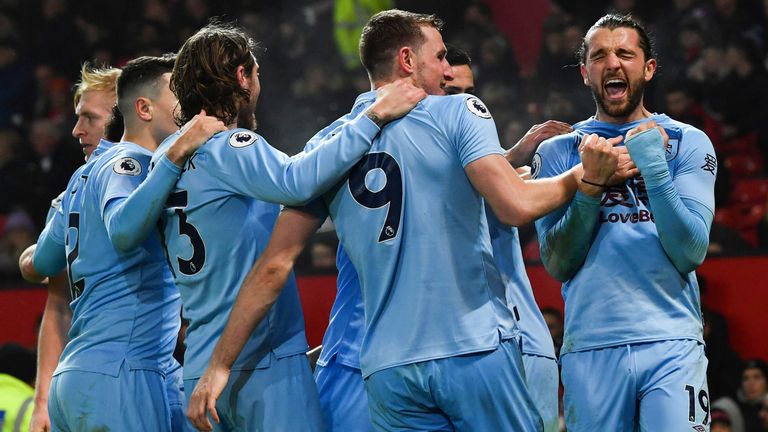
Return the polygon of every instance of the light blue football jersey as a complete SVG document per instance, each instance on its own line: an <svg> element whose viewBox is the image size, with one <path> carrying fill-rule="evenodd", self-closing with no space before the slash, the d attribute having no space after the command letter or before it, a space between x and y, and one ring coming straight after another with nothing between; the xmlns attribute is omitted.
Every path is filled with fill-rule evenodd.
<svg viewBox="0 0 768 432"><path fill-rule="evenodd" d="M351 172L348 178L324 196L341 242L360 278L365 311L366 329L359 357L364 377L385 368L427 360L495 349L501 340L510 338L518 333L513 314L506 304L504 284L493 261L483 199L470 183L464 171L465 165L482 157L502 153L490 113L480 100L470 95L428 97L406 116L387 125L369 152ZM353 114L374 102L375 92L368 92L357 98Z"/></svg>
<svg viewBox="0 0 768 432"><path fill-rule="evenodd" d="M561 354L624 344L675 339L692 339L703 343L699 291L694 271L681 275L663 249L654 222L653 213L642 176L638 176L619 186L609 188L602 196L598 223L592 244L583 264L570 280L563 283L562 292L565 303L565 332ZM578 146L584 134L595 133L603 137L625 135L632 128L651 119L664 128L670 137L666 152L670 175L681 198L696 201L714 213L714 186L716 174L716 160L712 144L703 132L689 125L673 120L661 113L649 118L621 125L612 124L590 119L574 125L574 132L549 139L540 146L534 160L534 176L540 178L556 176L579 163ZM535 222L539 236L561 218L565 211L565 207Z"/></svg>
<svg viewBox="0 0 768 432"><path fill-rule="evenodd" d="M363 115L343 126L344 131L333 136L313 151L305 152L290 158L269 145L263 137L243 128L217 133L187 161L175 190L169 198L163 217L163 232L169 261L182 296L184 315L190 322L186 335L184 379L198 378L203 372L217 341L226 324L230 310L247 273L267 244L280 209L279 205L264 201L300 204L320 194L338 181L370 147L371 140L379 133L378 127ZM279 358L306 352L307 348L303 319L295 280L292 274L277 301L253 333L233 366L233 371L269 367L271 351ZM179 135L168 137L155 154L155 162Z"/></svg>
<svg viewBox="0 0 768 432"><path fill-rule="evenodd" d="M541 356L555 359L554 344L548 327L536 302L531 284L526 272L517 228L501 223L490 207L486 203L486 211L494 259L506 287L506 297L508 306L517 312L518 323L522 336L522 353Z"/></svg>
<svg viewBox="0 0 768 432"><path fill-rule="evenodd" d="M365 315L360 284L357 272L342 245L339 245L336 258L336 263L338 271L337 282L337 293L331 311L328 325L322 341L322 351L317 363L322 366L327 366L335 355L337 363L360 370L360 351L365 329Z"/></svg>
<svg viewBox="0 0 768 432"><path fill-rule="evenodd" d="M153 233L136 249L127 253L120 252L112 246L103 221L103 212L110 200L127 198L147 175L151 153L139 146L131 143L120 143L101 154L92 156L83 168L77 172L68 186L60 210L66 221L65 242L69 276L73 299L71 304L73 315L69 336L70 340L62 353L55 375L68 370L95 372L117 376L123 362L129 367L165 372L169 366L179 327L179 295L174 285L164 257L157 233Z"/></svg>
<svg viewBox="0 0 768 432"><path fill-rule="evenodd" d="M337 283L337 293L330 313L329 322L322 341L322 350L317 362L320 366L327 366L334 356L339 364L360 370L360 349L365 329L364 310L358 275L353 265L340 243L337 250L336 265L338 270ZM367 106L363 104L355 104L351 112L341 117L315 134L307 143L304 150L309 151L315 148L327 137L337 134L341 126L357 117ZM297 209L316 215L321 219L327 218L327 211L322 198L318 198L306 206Z"/></svg>

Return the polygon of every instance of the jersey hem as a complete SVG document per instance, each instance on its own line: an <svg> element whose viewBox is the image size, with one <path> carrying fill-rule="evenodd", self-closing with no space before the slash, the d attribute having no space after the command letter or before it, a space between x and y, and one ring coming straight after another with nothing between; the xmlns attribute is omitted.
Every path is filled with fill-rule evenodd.
<svg viewBox="0 0 768 432"><path fill-rule="evenodd" d="M637 339L593 345L566 350L561 350L561 358L566 354L600 349L626 345L647 343L671 340L694 340L705 345L704 339L700 337L684 336L667 336L665 337Z"/></svg>
<svg viewBox="0 0 768 432"><path fill-rule="evenodd" d="M495 330L499 336L495 340L493 344L486 346L474 347L454 352L429 356L412 358L392 363L380 365L370 369L362 368L363 376L364 379L377 372L386 369L411 364L440 359L455 357L463 355L491 351L497 349L501 342L515 338L517 335L502 335L499 329Z"/></svg>

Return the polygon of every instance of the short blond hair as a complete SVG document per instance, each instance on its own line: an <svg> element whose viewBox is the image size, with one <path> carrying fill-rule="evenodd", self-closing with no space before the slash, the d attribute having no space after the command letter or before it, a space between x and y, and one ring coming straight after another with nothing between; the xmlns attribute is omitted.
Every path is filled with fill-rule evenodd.
<svg viewBox="0 0 768 432"><path fill-rule="evenodd" d="M74 101L74 106L77 110L77 106L83 94L88 91L104 91L109 93L116 98L116 86L117 80L121 73L121 69L110 67L94 67L88 63L84 63L81 69L80 80L75 86Z"/></svg>

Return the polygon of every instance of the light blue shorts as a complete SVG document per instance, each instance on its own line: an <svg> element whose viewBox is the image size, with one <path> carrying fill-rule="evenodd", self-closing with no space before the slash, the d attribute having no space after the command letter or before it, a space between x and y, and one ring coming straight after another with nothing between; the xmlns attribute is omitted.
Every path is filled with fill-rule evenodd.
<svg viewBox="0 0 768 432"><path fill-rule="evenodd" d="M162 374L156 371L140 369L130 369L124 362L117 377L99 373L72 370L59 373L53 377L50 388L48 405L52 431L171 431L170 414L164 378Z"/></svg>
<svg viewBox="0 0 768 432"><path fill-rule="evenodd" d="M171 428L172 432L195 432L194 428L186 416L187 406L184 391L183 371L180 366L171 372L166 374L166 390L167 390L171 419Z"/></svg>
<svg viewBox="0 0 768 432"><path fill-rule="evenodd" d="M216 407L221 423L217 424L210 418L215 431L236 431L263 432L282 431L323 431L324 427L315 383L305 353L278 359L271 353L270 367L246 371L232 371L227 385L217 401ZM188 403L198 379L189 379L184 381L186 398Z"/></svg>
<svg viewBox="0 0 768 432"><path fill-rule="evenodd" d="M707 361L702 343L692 340L670 340L664 341L620 346L564 354L561 359L563 384L565 389L564 404L566 425L569 432L590 431L694 431L703 432L709 430L709 401L706 377Z"/></svg>
<svg viewBox="0 0 768 432"><path fill-rule="evenodd" d="M356 368L337 363L337 358L333 357L326 366L317 365L315 371L315 378L319 395L321 408L328 432L368 432L374 430L370 419L367 396L365 392L361 370Z"/></svg>
<svg viewBox="0 0 768 432"><path fill-rule="evenodd" d="M522 356L529 392L538 410L543 422L545 432L559 432L559 408L558 404L559 378L559 372L557 362L555 359L542 356L523 354Z"/></svg>
<svg viewBox="0 0 768 432"><path fill-rule="evenodd" d="M543 425L537 409L527 389L519 345L519 338L501 342L495 350L421 362L394 367L375 372L365 380L372 422L377 430L390 431L543 431Z"/></svg>

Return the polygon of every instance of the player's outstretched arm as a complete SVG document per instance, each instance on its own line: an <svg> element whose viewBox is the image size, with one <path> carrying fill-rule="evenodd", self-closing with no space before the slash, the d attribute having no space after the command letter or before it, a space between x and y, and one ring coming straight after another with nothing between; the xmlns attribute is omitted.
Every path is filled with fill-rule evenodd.
<svg viewBox="0 0 768 432"><path fill-rule="evenodd" d="M202 111L182 128L181 135L158 161L155 167L141 184L126 197L112 199L105 205L104 218L110 240L116 248L124 252L131 251L143 242L156 225L166 200L176 183L181 172L181 168L188 158L213 135L226 129L225 124L214 117L208 116Z"/></svg>
<svg viewBox="0 0 768 432"><path fill-rule="evenodd" d="M225 153L220 166L222 175L219 180L231 187L235 192L254 197L264 201L294 205L304 204L334 186L369 151L374 139L385 124L408 113L425 95L423 90L401 80L377 88L377 100L365 111L352 120L346 122L333 133L329 134L312 149L290 157L270 146L259 143L244 146Z"/></svg>
<svg viewBox="0 0 768 432"><path fill-rule="evenodd" d="M62 272L58 275L49 278L48 287L48 295L39 332L37 351L37 370L35 388L34 405L30 427L30 432L50 432L50 420L48 410L48 396L53 373L63 350L68 340L67 334L70 327L72 312L70 306L70 297L66 272Z"/></svg>
<svg viewBox="0 0 768 432"><path fill-rule="evenodd" d="M626 145L630 155L642 174L653 212L656 228L664 250L679 272L684 274L693 271L705 259L709 238L709 231L713 218L713 210L702 203L713 201L715 175L698 166L705 161L705 154L707 150L714 152L708 139L700 145L691 146L696 149L691 155L700 155L701 159L694 159L691 164L684 161L674 182L669 171L665 152L669 139L663 128L657 126L653 120L628 131ZM682 198L677 183L698 189L698 193L687 191L693 196L699 195L695 199Z"/></svg>
<svg viewBox="0 0 768 432"><path fill-rule="evenodd" d="M573 128L567 123L555 120L549 120L541 124L534 124L526 133L513 147L506 151L504 155L513 167L520 167L531 163L532 158L538 147L542 142L554 136L565 134L572 132Z"/></svg>
<svg viewBox="0 0 768 432"><path fill-rule="evenodd" d="M592 195L597 195L602 189L589 183L605 184L615 171L618 157L611 144L604 139L591 141L582 145L582 153L583 167L579 165L556 177L524 182L509 165L505 159L497 155L490 155L476 160L466 165L465 170L474 187L484 196L501 222L510 225L518 226L527 223L548 213L562 206L572 198L578 188Z"/></svg>
<svg viewBox="0 0 768 432"><path fill-rule="evenodd" d="M296 259L303 249L310 236L319 228L321 221L317 217L298 210L286 209L279 216L269 242L267 246L243 282L225 328L217 343L209 363L194 389L188 405L187 416L195 427L203 431L213 430L207 413L218 423L219 419L215 406L217 400L227 383L232 365L239 355L252 332L274 304L289 276Z"/></svg>

